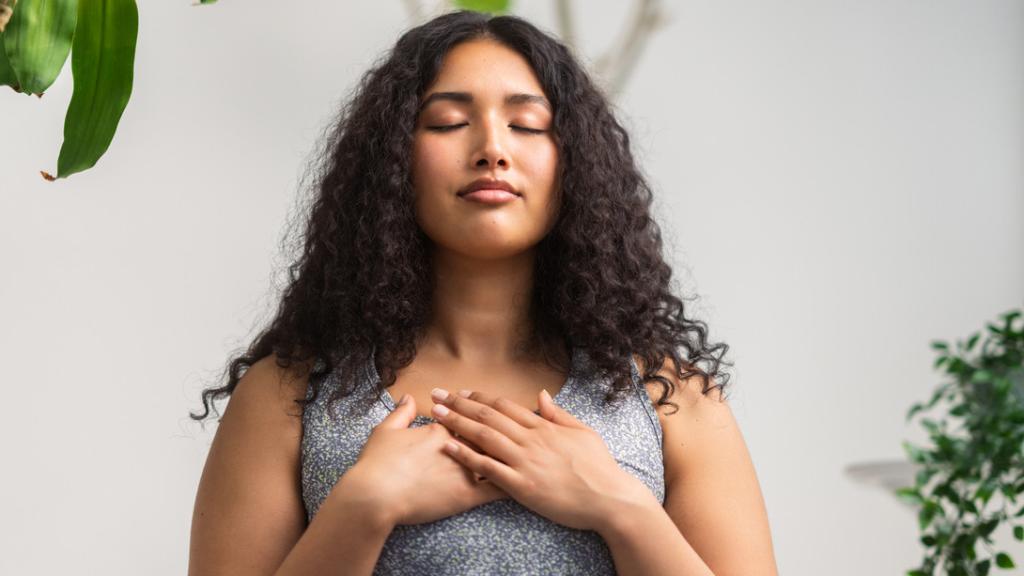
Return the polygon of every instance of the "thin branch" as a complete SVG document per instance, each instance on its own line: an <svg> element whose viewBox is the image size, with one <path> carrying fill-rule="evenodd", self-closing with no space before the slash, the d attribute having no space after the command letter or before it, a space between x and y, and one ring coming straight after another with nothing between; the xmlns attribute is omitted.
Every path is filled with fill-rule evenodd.
<svg viewBox="0 0 1024 576"><path fill-rule="evenodd" d="M418 0L402 0L413 26L420 24L423 20L423 13Z"/></svg>
<svg viewBox="0 0 1024 576"><path fill-rule="evenodd" d="M639 0L635 5L632 26L619 36L620 40L607 51L596 63L595 69L599 76L605 79L608 92L613 97L617 95L628 79L651 34L658 28L667 24L668 20L661 8L661 0Z"/></svg>

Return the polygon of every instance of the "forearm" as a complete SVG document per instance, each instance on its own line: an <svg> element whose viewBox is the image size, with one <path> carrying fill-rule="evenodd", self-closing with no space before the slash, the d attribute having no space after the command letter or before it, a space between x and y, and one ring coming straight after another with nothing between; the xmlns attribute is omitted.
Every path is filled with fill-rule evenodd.
<svg viewBox="0 0 1024 576"><path fill-rule="evenodd" d="M363 497L358 490L339 490L337 485L334 491L325 501L301 537L276 572L274 576L317 575L371 575L384 545L394 526L373 501Z"/></svg>
<svg viewBox="0 0 1024 576"><path fill-rule="evenodd" d="M610 549L617 573L623 576L643 575L648 576L714 576L712 571L682 535L671 518L653 497L648 504L623 506L610 513L608 523L599 532Z"/></svg>

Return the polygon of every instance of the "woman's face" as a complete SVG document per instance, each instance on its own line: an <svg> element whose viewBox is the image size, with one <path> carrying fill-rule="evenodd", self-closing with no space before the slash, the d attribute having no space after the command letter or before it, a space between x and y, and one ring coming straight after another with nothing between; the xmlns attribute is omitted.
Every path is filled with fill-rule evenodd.
<svg viewBox="0 0 1024 576"><path fill-rule="evenodd" d="M417 223L437 246L469 257L493 259L511 256L531 249L550 231L558 212L555 197L557 189L558 154L552 131L553 116L549 103L531 67L519 53L492 40L479 39L460 43L448 52L434 82L424 93L413 139L412 170ZM512 199L489 203L459 194L477 179L502 180L515 189ZM484 190L477 197L495 194Z"/></svg>

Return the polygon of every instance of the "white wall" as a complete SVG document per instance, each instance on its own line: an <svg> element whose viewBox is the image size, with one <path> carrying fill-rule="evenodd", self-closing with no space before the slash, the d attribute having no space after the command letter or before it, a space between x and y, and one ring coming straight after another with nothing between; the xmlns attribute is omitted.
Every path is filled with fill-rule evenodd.
<svg viewBox="0 0 1024 576"><path fill-rule="evenodd" d="M900 441L926 438L902 418L937 382L928 341L963 337L1023 301L1024 263L1024 4L1016 1L781 1L769 2L672 2L672 21L650 44L619 103L651 182L680 280L701 298L691 310L710 324L712 339L728 341L735 366L731 404L743 428L766 498L782 575L902 574L921 559L915 515L886 493L854 483L841 472L852 461L903 458ZM70 83L70 66L41 101L0 89L0 339L6 412L0 420L0 543L0 574L184 574L194 493L215 426L203 431L186 416L233 350L246 344L274 302L273 276L282 263L277 247L318 136L357 77L408 25L401 2L268 4L223 1L203 8L181 2L142 1L134 91L112 146L94 169L52 184L37 171L55 171ZM576 2L586 51L595 56L628 12L624 2ZM517 12L548 28L555 26L550 1L517 2ZM1003 533L1002 546L1024 564L1023 547Z"/></svg>

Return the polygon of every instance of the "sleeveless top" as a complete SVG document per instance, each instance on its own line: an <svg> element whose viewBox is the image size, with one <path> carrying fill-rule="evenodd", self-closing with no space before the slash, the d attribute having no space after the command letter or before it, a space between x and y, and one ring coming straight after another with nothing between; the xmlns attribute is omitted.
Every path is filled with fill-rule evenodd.
<svg viewBox="0 0 1024 576"><path fill-rule="evenodd" d="M553 522L507 497L428 523L395 526L383 546L372 575L377 576L482 574L487 575L547 574L612 575L616 573L611 553L602 537L596 531L575 529ZM642 481L663 504L665 494L661 426L651 401L643 388L635 361L630 364L634 389L622 401L602 404L611 380L597 377L584 348L571 348L571 367L566 381L552 400L600 435L620 467ZM339 383L337 371L325 377L316 401L306 406L302 417L301 464L302 499L310 522L339 478L354 464L373 428L396 407L388 391L376 392L380 379L371 356L369 362L363 366L352 394L339 400L328 413L327 398ZM410 427L429 425L434 419L417 414Z"/></svg>

